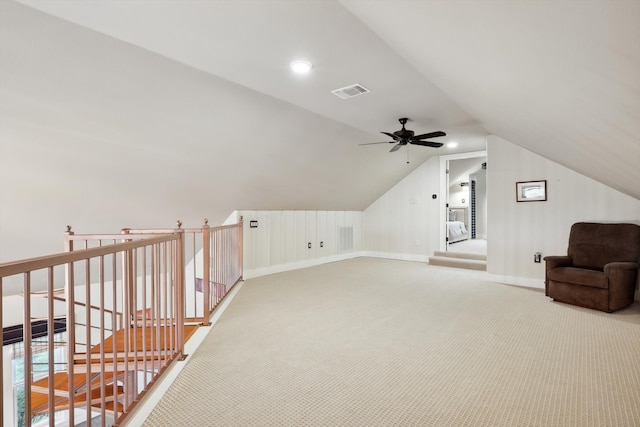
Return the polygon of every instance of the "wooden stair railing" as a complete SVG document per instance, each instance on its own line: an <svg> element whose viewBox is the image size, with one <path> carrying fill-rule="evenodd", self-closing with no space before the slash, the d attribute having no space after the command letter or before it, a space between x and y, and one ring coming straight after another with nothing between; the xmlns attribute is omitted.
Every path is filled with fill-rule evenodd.
<svg viewBox="0 0 640 427"><path fill-rule="evenodd" d="M84 408L90 418L92 412L99 412L102 426L106 426L106 415L117 425L125 420L142 396L173 361L184 359L184 342L197 330L197 325L184 325L190 319L206 325L213 311L236 284L242 280L242 223L220 227L209 227L206 219L204 226L196 229L182 229L180 222L177 229L155 230L123 229L120 234L80 235L67 228L65 235L65 253L0 264L0 290L7 283L21 283L23 299L23 324L28 326L34 318L45 320L53 331L54 319L61 316L60 307L64 305L67 334L66 371L55 370L52 352L48 353L48 374L45 378L33 379L32 339L29 328L24 328L24 350L25 372L29 373L25 379L24 415L28 426L35 415L49 415L49 425L54 425L56 412L67 410L67 422L74 426L76 410ZM192 238L191 256L193 269L188 284L193 303L187 305L185 296L186 270L185 237L188 233ZM31 310L34 297L46 300L46 306ZM186 311L196 307L199 293L201 297L200 313ZM13 410L0 403L0 420L4 420L4 411ZM42 286L36 290L31 283L37 280ZM51 350L54 344L50 335L47 344ZM0 304L0 328L2 324L2 304Z"/></svg>
<svg viewBox="0 0 640 427"><path fill-rule="evenodd" d="M185 320L200 322L204 325L210 325L209 319L212 313L236 284L243 280L243 218L240 217L239 223L214 227L210 227L205 217L203 226L199 228L182 228L182 222L177 220L177 229L139 229L127 228L122 230L126 235L149 234L162 234L172 231L179 231L183 233L186 258L184 262L185 267L190 266L189 271L185 270L185 290L187 294L185 301ZM201 302L198 296L202 295Z"/></svg>
<svg viewBox="0 0 640 427"><path fill-rule="evenodd" d="M35 414L46 414L49 418L49 425L54 425L56 412L61 408L66 408L67 424L75 425L76 410L84 410L90 418L93 411L99 413L103 426L108 413L113 411L112 419L117 424L124 420L142 396L170 363L183 357L183 295L183 280L182 233L172 233L161 235L133 236L109 235L110 242L74 251L73 243L90 236L77 236L67 228L67 252L48 256L0 264L0 286L4 290L5 284L21 286L23 297L24 352L23 359L26 376L24 386L24 418L29 426ZM47 357L49 369L44 379L33 381L33 344L30 325L33 318L45 318L49 326L48 330L53 330L54 317L60 316L59 309L54 310L54 303L59 303L59 289L64 286L65 292L66 339L68 346L66 357L66 372L54 372L54 353L49 351ZM137 322L124 321L125 327L112 314L116 311L123 311L122 319L130 319L131 307L151 307L154 321L150 326L156 333L148 333L148 328L139 326ZM114 340L111 348L103 348L96 355L90 351L96 344L105 342L118 329L125 336L123 349L118 349ZM45 288L46 304L36 303L32 311L32 302L41 297L32 295L32 289L40 292ZM153 345L138 339L138 333L152 337ZM0 418L4 420L6 411L12 411L13 407L6 407L2 402ZM139 378L131 373L143 371L150 373ZM85 353L85 362L77 355L78 350ZM160 349L158 356L149 353L150 349ZM41 283L42 288L33 288L32 281ZM145 348L152 360L145 360ZM140 352L136 340L143 343ZM118 353L126 354L118 361ZM49 348L53 348L51 333ZM2 369L0 379L4 382ZM159 326L161 322L169 327Z"/></svg>

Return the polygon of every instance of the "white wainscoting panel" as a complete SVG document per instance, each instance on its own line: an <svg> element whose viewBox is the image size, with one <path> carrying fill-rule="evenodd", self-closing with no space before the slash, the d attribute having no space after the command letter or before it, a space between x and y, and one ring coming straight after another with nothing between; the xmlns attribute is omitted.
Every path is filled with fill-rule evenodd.
<svg viewBox="0 0 640 427"><path fill-rule="evenodd" d="M245 278L298 268L360 256L362 248L362 212L358 211L242 211L238 212L244 217L244 243L245 253L244 260ZM338 253L338 244L340 236L340 229L349 229L349 249ZM251 220L258 221L258 228L250 228Z"/></svg>

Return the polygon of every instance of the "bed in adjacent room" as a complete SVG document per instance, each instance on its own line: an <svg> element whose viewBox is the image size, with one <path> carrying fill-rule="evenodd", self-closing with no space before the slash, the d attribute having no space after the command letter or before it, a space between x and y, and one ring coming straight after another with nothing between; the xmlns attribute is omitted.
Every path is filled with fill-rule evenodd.
<svg viewBox="0 0 640 427"><path fill-rule="evenodd" d="M448 235L448 243L453 243L468 239L469 235L466 227L467 207L461 208L449 208L448 221L446 222Z"/></svg>

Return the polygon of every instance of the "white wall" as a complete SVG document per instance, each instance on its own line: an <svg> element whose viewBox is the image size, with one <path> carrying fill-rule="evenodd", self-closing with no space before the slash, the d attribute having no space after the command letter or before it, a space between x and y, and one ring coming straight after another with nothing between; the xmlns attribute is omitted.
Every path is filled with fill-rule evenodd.
<svg viewBox="0 0 640 427"><path fill-rule="evenodd" d="M244 277L249 278L349 258L361 255L362 247L362 211L301 211L288 210L250 211L244 210L237 213L244 218L243 236L244 260ZM340 227L353 227L353 251L342 252L338 246ZM251 221L257 221L257 228L251 228Z"/></svg>
<svg viewBox="0 0 640 427"><path fill-rule="evenodd" d="M640 201L610 188L554 162L532 153L498 137L492 136L488 138L487 199L487 215L488 251L487 272L492 280L521 285L543 287L544 275L544 263L533 263L533 252L540 252L544 255L566 254L569 231L572 224L579 221L640 222ZM431 194L440 194L439 157L434 157L427 161L381 197L364 211L364 254L423 261L439 248L439 201L431 199ZM547 179L548 200L544 202L517 203L515 199L515 182Z"/></svg>
<svg viewBox="0 0 640 427"><path fill-rule="evenodd" d="M3 310L2 311L2 327L6 327L23 324L24 322L24 298L20 295L10 295L2 297ZM32 297L31 302L31 309L32 317L37 318L46 318L48 314L48 300L43 297ZM54 317L65 316L66 312L65 304L57 301L54 304Z"/></svg>
<svg viewBox="0 0 640 427"><path fill-rule="evenodd" d="M487 143L489 164L487 172L488 192L488 227L489 231L487 271L497 279L512 282L518 278L530 278L535 280L529 283L542 286L544 278L544 263L537 264L533 262L534 252L542 252L543 256L566 254L570 228L573 223L582 221L631 222L640 223L640 201L610 188L554 162L544 158L496 136L489 136ZM516 181L547 180L547 202L516 202Z"/></svg>
<svg viewBox="0 0 640 427"><path fill-rule="evenodd" d="M457 188L454 187L449 189L449 203L450 207L454 207L458 208L465 207L469 207L469 193L468 187L462 187L458 186Z"/></svg>
<svg viewBox="0 0 640 427"><path fill-rule="evenodd" d="M364 211L364 246L366 255L409 260L426 261L428 256L438 249L440 228L440 217L439 213L440 205L440 178L439 157L432 157L384 194ZM432 198L433 193L437 195L437 199Z"/></svg>

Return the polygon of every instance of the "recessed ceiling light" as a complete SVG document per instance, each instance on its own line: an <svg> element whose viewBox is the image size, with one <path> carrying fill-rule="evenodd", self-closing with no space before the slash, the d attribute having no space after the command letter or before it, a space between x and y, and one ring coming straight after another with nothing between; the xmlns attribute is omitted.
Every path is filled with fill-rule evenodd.
<svg viewBox="0 0 640 427"><path fill-rule="evenodd" d="M446 143L447 148L454 148L458 146L458 142L453 141Z"/></svg>
<svg viewBox="0 0 640 427"><path fill-rule="evenodd" d="M313 67L313 66L310 62L303 60L298 60L291 62L290 66L293 72L297 73L298 74L305 74L310 72Z"/></svg>

